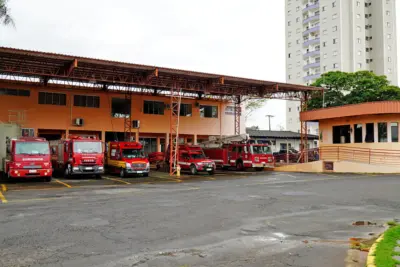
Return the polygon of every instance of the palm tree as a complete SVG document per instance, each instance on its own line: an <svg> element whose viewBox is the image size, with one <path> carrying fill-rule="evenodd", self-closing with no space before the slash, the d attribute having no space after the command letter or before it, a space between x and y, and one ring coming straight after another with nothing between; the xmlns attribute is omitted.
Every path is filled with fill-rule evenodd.
<svg viewBox="0 0 400 267"><path fill-rule="evenodd" d="M7 6L7 1L9 0L0 0L0 24L7 25L11 25L15 27L15 24L11 16L10 15L10 10Z"/></svg>

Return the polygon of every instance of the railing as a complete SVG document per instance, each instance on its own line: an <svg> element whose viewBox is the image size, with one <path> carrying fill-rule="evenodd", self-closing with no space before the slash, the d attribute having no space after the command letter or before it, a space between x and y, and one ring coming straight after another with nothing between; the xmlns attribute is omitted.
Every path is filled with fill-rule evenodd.
<svg viewBox="0 0 400 267"><path fill-rule="evenodd" d="M303 12L307 12L306 11L314 9L319 7L319 2L314 3L316 4L310 4L312 5L308 4L307 3L306 8L303 9Z"/></svg>
<svg viewBox="0 0 400 267"><path fill-rule="evenodd" d="M311 57L313 56L320 55L320 51L319 49L317 50L310 51L303 55L303 58Z"/></svg>
<svg viewBox="0 0 400 267"><path fill-rule="evenodd" d="M303 70L306 70L310 68L320 67L320 62L312 62L314 63L310 63L304 66L303 65Z"/></svg>
<svg viewBox="0 0 400 267"><path fill-rule="evenodd" d="M306 18L303 20L303 24L305 24L315 20L319 20L320 17L319 14L317 15Z"/></svg>
<svg viewBox="0 0 400 267"><path fill-rule="evenodd" d="M304 41L303 46L308 46L312 44L318 43L320 42L320 38L319 37L317 38L306 40Z"/></svg>
<svg viewBox="0 0 400 267"><path fill-rule="evenodd" d="M319 31L320 30L320 26L318 25L319 26L314 26L314 27L307 30L303 32L303 35L306 35L316 31Z"/></svg>
<svg viewBox="0 0 400 267"><path fill-rule="evenodd" d="M364 163L380 165L400 165L400 150L389 150L377 149L361 148L341 146L324 146L319 149L319 155L321 160L328 160L347 161Z"/></svg>
<svg viewBox="0 0 400 267"><path fill-rule="evenodd" d="M317 79L321 77L321 73L316 73L318 74L312 74L304 77L304 80L307 81L313 80Z"/></svg>

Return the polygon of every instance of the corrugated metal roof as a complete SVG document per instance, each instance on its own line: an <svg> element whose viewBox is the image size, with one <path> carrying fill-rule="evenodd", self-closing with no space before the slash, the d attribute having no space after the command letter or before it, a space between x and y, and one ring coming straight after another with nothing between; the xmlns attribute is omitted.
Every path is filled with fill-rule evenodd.
<svg viewBox="0 0 400 267"><path fill-rule="evenodd" d="M300 133L288 131L275 131L263 130L259 130L248 128L246 128L247 135L248 133L251 138L257 138L261 137L266 138L287 139L300 139L301 136ZM318 139L318 135L314 135L308 134L308 139Z"/></svg>
<svg viewBox="0 0 400 267"><path fill-rule="evenodd" d="M389 114L396 114L400 113L400 101L382 101L380 102L369 102L360 104L346 105L338 107L334 107L314 110L303 112L300 113L300 119L303 121L317 121L327 119L331 119L343 117L359 116L366 115Z"/></svg>

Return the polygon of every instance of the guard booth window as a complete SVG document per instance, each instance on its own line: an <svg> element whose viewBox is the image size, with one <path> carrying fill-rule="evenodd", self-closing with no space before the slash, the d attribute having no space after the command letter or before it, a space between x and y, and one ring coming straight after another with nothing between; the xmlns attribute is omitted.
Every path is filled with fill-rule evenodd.
<svg viewBox="0 0 400 267"><path fill-rule="evenodd" d="M354 127L354 142L357 143L361 143L363 142L362 129L362 124L355 124Z"/></svg>
<svg viewBox="0 0 400 267"><path fill-rule="evenodd" d="M365 142L367 143L371 143L375 142L374 135L374 123L367 123L366 126L366 133Z"/></svg>
<svg viewBox="0 0 400 267"><path fill-rule="evenodd" d="M350 125L344 125L340 126L333 126L333 144L339 144L350 143Z"/></svg>
<svg viewBox="0 0 400 267"><path fill-rule="evenodd" d="M378 123L378 141L381 142L387 142L387 123L385 122L381 122L383 123Z"/></svg>
<svg viewBox="0 0 400 267"><path fill-rule="evenodd" d="M395 123L391 123L391 130L392 142L397 142L399 141L398 134L398 127L399 127L397 122L393 122Z"/></svg>

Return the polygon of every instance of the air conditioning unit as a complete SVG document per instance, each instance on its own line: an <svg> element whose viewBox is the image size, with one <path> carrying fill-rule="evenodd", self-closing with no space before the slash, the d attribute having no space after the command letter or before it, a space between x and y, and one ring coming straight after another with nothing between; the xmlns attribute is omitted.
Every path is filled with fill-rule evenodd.
<svg viewBox="0 0 400 267"><path fill-rule="evenodd" d="M132 128L137 128L135 129L140 128L140 121L138 120L133 120L132 123Z"/></svg>
<svg viewBox="0 0 400 267"><path fill-rule="evenodd" d="M74 122L74 125L77 126L83 126L84 122L85 121L81 118L76 118Z"/></svg>

